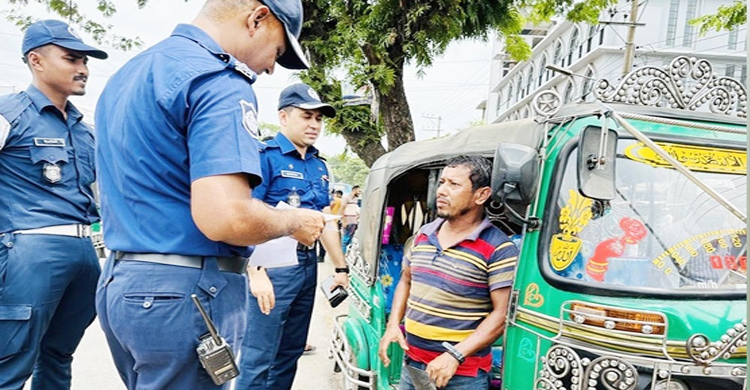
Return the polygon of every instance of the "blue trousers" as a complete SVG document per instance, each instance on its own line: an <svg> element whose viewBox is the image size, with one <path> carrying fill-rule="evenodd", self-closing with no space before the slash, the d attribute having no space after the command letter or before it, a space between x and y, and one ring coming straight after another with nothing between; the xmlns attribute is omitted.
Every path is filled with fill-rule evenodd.
<svg viewBox="0 0 750 390"><path fill-rule="evenodd" d="M230 385L216 386L201 366L196 351L199 337L207 332L207 328L190 295L196 294L217 328L236 354L244 334L246 315L247 280L244 275L219 271L215 258L205 257L202 269L133 261L116 261L110 256L100 279L96 299L96 308L116 366L128 390L179 390L228 389Z"/></svg>
<svg viewBox="0 0 750 390"><path fill-rule="evenodd" d="M70 389L72 356L86 329L95 318L94 295L100 271L99 262L90 238L82 238L48 235L7 234L0 236L0 390L21 390L26 380L33 375L32 390L61 389Z"/></svg>
<svg viewBox="0 0 750 390"><path fill-rule="evenodd" d="M489 387L489 377L488 373L479 369L477 377L460 376L456 375L451 378L446 386L439 389L446 390L487 390ZM401 377L399 385L399 390L417 390L412 380L406 367L408 365L424 371L426 369L427 365L423 363L414 361L406 357L402 366Z"/></svg>
<svg viewBox="0 0 750 390"><path fill-rule="evenodd" d="M248 301L248 325L242 349L241 364L241 373L237 381L236 390L290 390L296 373L298 359L303 353L307 338L312 314L317 280L317 263L315 253L312 249L298 252L299 265L267 269L268 274L273 284L276 301L274 309L267 315L260 312L257 300L251 296Z"/></svg>

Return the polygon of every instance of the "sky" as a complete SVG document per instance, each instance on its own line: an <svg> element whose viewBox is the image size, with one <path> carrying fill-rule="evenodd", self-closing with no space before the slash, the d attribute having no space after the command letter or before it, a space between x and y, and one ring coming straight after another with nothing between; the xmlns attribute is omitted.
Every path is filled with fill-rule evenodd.
<svg viewBox="0 0 750 390"><path fill-rule="evenodd" d="M482 112L475 107L488 96L492 51L492 42L472 41L463 40L452 43L443 55L435 59L434 65L420 78L415 67L409 65L405 72L405 88L418 140L431 138L437 136L438 116L441 136L468 127L469 123L481 119ZM145 8L138 10L135 0L120 0L114 1L118 11L113 17L104 19L95 9L96 0L76 0L83 13L96 20L112 25L115 34L131 37L140 37L144 44L142 48L127 52L96 44L92 39L79 31L86 43L92 44L108 52L110 58L106 60L89 59L90 72L86 96L70 98L81 111L92 123L97 100L109 77L138 52L155 44L168 36L178 23L190 23L203 5L203 0L150 0ZM0 95L25 89L32 80L29 71L21 61L21 52L22 31L4 18L11 5L3 1L0 5L0 52ZM284 87L297 81L293 72L277 67L273 75L262 75L254 85L259 104L259 122L277 123L276 105L279 94ZM343 152L345 147L343 138L329 134L324 131L316 145L324 154L333 155ZM38 19L59 18L36 3L25 7L29 14Z"/></svg>

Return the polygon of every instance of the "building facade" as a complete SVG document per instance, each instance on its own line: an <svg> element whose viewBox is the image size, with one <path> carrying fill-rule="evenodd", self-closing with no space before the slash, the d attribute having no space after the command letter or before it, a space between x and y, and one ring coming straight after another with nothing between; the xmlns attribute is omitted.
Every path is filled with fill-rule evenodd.
<svg viewBox="0 0 750 390"><path fill-rule="evenodd" d="M522 33L533 50L529 60L516 63L507 55L503 41L495 42L489 94L483 106L485 123L492 123L529 117L534 115L530 104L539 90L554 89L565 102L590 101L594 99L592 91L596 80L604 78L615 84L623 74L627 28L622 22L627 22L631 4L623 0L614 9L600 16L598 25L576 24L566 21L560 23L526 29ZM747 77L746 26L733 31L711 32L701 35L698 29L687 22L701 15L716 13L717 7L729 1L711 0L641 0L637 22L643 24L637 27L634 41L636 46L633 68L649 65L661 67L670 63L675 57L684 56L706 59L714 65L713 73L719 76L735 77L744 84ZM547 69L547 64L553 64L585 77L562 75Z"/></svg>

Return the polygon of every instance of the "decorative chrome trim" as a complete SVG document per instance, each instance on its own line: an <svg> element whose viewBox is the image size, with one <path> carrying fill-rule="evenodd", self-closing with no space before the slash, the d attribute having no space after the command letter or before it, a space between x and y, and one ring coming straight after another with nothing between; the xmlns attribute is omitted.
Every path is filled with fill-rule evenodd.
<svg viewBox="0 0 750 390"><path fill-rule="evenodd" d="M686 342L686 348L691 359L698 364L707 365L719 358L728 359L732 357L737 351L739 347L747 346L747 323L746 319L741 322L736 324L725 332L718 341L712 343L706 335L702 334L696 334L690 337Z"/></svg>
<svg viewBox="0 0 750 390"><path fill-rule="evenodd" d="M352 362L352 350L340 324L348 315L339 315L334 318L334 324L333 335L329 347L329 356L334 358L344 377L344 381L346 389L356 389L357 386L371 390L376 390L377 385L375 372L371 370L366 370L356 367ZM365 377L367 382L360 380L360 377Z"/></svg>
<svg viewBox="0 0 750 390"><path fill-rule="evenodd" d="M516 313L518 308L519 294L519 290L513 290L511 294L508 309L508 313L507 315L508 321L514 322L516 318Z"/></svg>
<svg viewBox="0 0 750 390"><path fill-rule="evenodd" d="M618 102L627 104L685 109L694 111L709 102L709 110L713 113L747 118L747 92L743 84L730 77L717 77L713 72L712 66L708 60L684 56L679 56L672 60L670 64L661 68L653 66L640 67L627 74L614 89L606 79L598 80L594 95L603 102Z"/></svg>
<svg viewBox="0 0 750 390"><path fill-rule="evenodd" d="M698 122L692 122L674 119L635 114L621 111L617 111L619 115L624 118L650 122L675 126L686 127L705 130L745 135L747 134L747 128L734 128L718 125L714 125Z"/></svg>
<svg viewBox="0 0 750 390"><path fill-rule="evenodd" d="M562 106L562 99L558 93L553 89L548 89L537 93L532 100L532 110L538 115L546 118L550 118L555 116Z"/></svg>
<svg viewBox="0 0 750 390"><path fill-rule="evenodd" d="M350 272L354 274L364 281L367 286L370 287L374 285L375 279L371 272L371 265L365 261L361 254L361 251L359 241L357 237L353 237L346 254L345 259L350 268Z"/></svg>
<svg viewBox="0 0 750 390"><path fill-rule="evenodd" d="M348 290L349 295L351 299L351 303L365 320L369 323L371 321L372 313L371 307L369 303L359 295L356 290L350 287Z"/></svg>

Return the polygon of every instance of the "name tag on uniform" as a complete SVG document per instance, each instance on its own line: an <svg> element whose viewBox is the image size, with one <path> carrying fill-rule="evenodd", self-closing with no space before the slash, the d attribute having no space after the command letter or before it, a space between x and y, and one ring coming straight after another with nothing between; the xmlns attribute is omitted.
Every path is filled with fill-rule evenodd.
<svg viewBox="0 0 750 390"><path fill-rule="evenodd" d="M300 172L284 170L281 170L281 175L282 177L299 179L303 179L304 177L302 173Z"/></svg>
<svg viewBox="0 0 750 390"><path fill-rule="evenodd" d="M61 147L65 147L65 139L61 138L33 138L35 146Z"/></svg>

